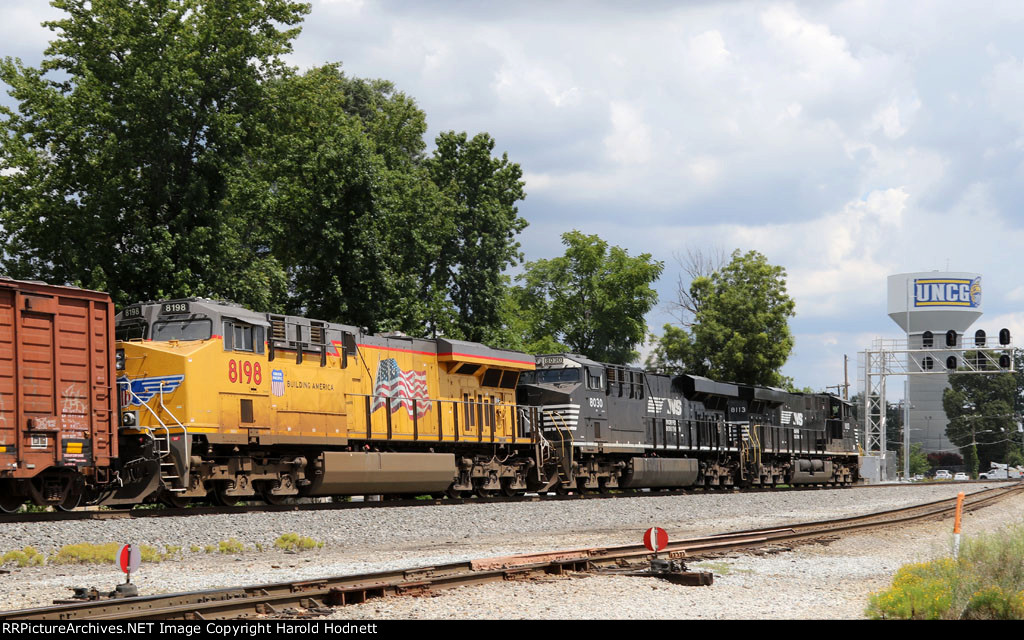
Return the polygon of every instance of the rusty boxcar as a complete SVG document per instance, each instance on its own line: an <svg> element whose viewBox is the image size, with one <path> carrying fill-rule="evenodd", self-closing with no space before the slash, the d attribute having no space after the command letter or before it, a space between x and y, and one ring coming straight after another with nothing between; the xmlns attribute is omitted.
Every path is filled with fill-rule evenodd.
<svg viewBox="0 0 1024 640"><path fill-rule="evenodd" d="M0 511L15 510L26 500L68 509L78 505L86 479L103 484L117 455L117 428L112 383L115 368L113 346L114 308L108 293L0 278Z"/></svg>

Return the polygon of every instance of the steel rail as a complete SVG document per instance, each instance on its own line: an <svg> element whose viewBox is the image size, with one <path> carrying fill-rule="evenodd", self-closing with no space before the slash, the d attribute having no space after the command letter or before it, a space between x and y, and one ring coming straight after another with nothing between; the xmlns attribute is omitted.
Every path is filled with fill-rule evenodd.
<svg viewBox="0 0 1024 640"><path fill-rule="evenodd" d="M515 503L551 501L570 501L590 499L615 499L645 497L668 497L688 495L726 495L736 493L746 493L830 490L927 487L935 484L875 484L855 485L846 487L809 485L784 488L694 488L669 490L635 491L605 494L575 492L571 495L529 495L510 497L405 499L397 500L270 505L266 504L233 506L229 507L200 505L182 508L173 507L133 509L85 510L0 514L0 525L10 523L55 522L60 521L179 517L207 515L228 515L244 513L269 513L311 511L327 511L366 508L384 508ZM989 480L983 484L1015 482L1003 480ZM942 483L946 486L954 483Z"/></svg>
<svg viewBox="0 0 1024 640"><path fill-rule="evenodd" d="M495 581L522 580L544 575L620 569L649 559L654 555L642 545L626 545L617 547L576 549L544 554L533 554L485 559L412 569L205 591L94 601L23 610L0 612L0 620L47 619L51 620L178 619L193 620L282 615L290 607L317 609L361 602L373 597L418 594L436 590ZM823 537L834 537L842 533L868 528L890 526L947 515L955 508L955 498L856 516L756 530L739 531L670 542L664 553L673 558L695 559L742 549ZM966 496L965 509L974 510L1024 491L1024 482L1010 486L984 490Z"/></svg>

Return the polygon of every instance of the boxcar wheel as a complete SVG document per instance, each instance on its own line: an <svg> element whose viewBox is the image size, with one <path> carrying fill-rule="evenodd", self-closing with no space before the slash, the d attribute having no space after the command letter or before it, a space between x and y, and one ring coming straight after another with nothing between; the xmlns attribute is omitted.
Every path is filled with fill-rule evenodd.
<svg viewBox="0 0 1024 640"><path fill-rule="evenodd" d="M73 511L81 503L82 495L82 491L72 488L65 497L63 501L56 505L56 510L67 512Z"/></svg>
<svg viewBox="0 0 1024 640"><path fill-rule="evenodd" d="M6 514L15 513L20 508L25 501L23 497L15 496L0 496L0 513L8 513Z"/></svg>

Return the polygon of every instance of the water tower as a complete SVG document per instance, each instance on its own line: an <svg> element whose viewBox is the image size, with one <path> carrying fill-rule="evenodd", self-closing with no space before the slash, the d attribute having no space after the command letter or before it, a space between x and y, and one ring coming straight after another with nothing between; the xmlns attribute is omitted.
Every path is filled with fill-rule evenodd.
<svg viewBox="0 0 1024 640"><path fill-rule="evenodd" d="M981 274L961 272L919 272L893 275L888 277L888 315L906 332L909 349L935 348L934 371L944 371L946 358L955 354L941 350L947 345L947 332L956 331L955 347L963 347L966 331L982 315ZM942 404L943 391L949 387L948 376L943 374L908 376L908 400L911 406L910 412L911 442L921 442L925 452L948 450L959 451L946 437L945 431L948 422ZM920 367L908 360L908 370L921 371Z"/></svg>

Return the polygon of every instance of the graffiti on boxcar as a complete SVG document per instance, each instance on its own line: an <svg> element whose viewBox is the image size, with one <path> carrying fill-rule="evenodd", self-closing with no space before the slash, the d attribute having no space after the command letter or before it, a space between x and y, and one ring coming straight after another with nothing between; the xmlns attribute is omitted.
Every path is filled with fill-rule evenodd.
<svg viewBox="0 0 1024 640"><path fill-rule="evenodd" d="M78 385L72 383L64 390L63 397L62 414L68 414L86 415L88 409L85 394Z"/></svg>

